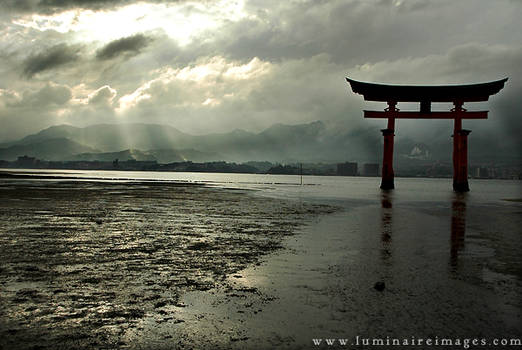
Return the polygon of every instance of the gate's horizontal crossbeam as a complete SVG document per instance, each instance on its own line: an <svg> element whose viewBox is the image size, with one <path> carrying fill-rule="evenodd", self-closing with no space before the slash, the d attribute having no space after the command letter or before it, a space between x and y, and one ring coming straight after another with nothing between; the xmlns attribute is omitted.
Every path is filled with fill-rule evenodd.
<svg viewBox="0 0 522 350"><path fill-rule="evenodd" d="M413 111L394 112L378 111L372 111L364 110L364 118L384 118L384 119L392 117L398 119L453 119L457 118L466 119L487 119L488 111L476 111L454 112L434 112L424 113Z"/></svg>

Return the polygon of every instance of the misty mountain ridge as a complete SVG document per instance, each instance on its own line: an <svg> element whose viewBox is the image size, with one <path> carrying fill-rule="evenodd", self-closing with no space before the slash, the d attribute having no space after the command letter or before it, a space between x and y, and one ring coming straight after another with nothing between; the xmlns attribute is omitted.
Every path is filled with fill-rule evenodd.
<svg viewBox="0 0 522 350"><path fill-rule="evenodd" d="M25 155L35 157L39 159L53 161L61 161L72 157L77 154L89 152L92 153L99 152L98 149L83 145L67 138L36 139L31 143L23 143L17 144L4 148L0 148L0 160L7 160L12 161L17 159L17 157Z"/></svg>
<svg viewBox="0 0 522 350"><path fill-rule="evenodd" d="M218 160L241 161L258 160L270 160L274 161L300 159L305 155L312 156L318 153L324 153L324 145L319 146L318 141L325 127L321 121L307 124L293 125L276 124L258 134L239 129L226 133L215 133L204 135L188 135L171 126L152 124L99 124L82 128L66 125L53 126L8 144L0 145L9 147L25 145L27 146L57 137L65 138L90 148L100 150L99 152L82 152L75 157L70 157L70 152L67 153L67 159L84 160L106 159L123 150L139 150L152 155L160 162L164 162L188 160L203 161ZM27 148L23 149L31 156L41 155L37 150L31 151ZM131 154L122 154L124 159L129 158ZM318 155L314 160L322 159L322 155ZM136 154L139 160L144 155ZM90 153L101 153L96 155Z"/></svg>
<svg viewBox="0 0 522 350"><path fill-rule="evenodd" d="M190 135L168 125L152 124L98 124L85 127L76 127L68 125L55 125L16 141L0 145L0 160L15 160L17 156L26 155L45 160L78 160L91 161L132 160L155 161L162 163L186 161L202 162L222 160L238 162L257 161L288 162L339 162L350 161L379 163L382 155L382 136L377 127L355 128L336 126L330 127L321 120L309 123L293 125L275 124L258 133L238 129L224 133L213 133L205 135ZM395 154L397 162L418 161L450 161L452 147L450 135L447 131L441 131L420 143L406 136L396 138ZM491 140L479 134L470 140L470 158L480 161L498 160L499 154L510 155L507 150L502 151L502 144L492 144Z"/></svg>
<svg viewBox="0 0 522 350"><path fill-rule="evenodd" d="M155 149L165 149L176 148L180 146L193 136L186 134L171 126L156 124L145 124L137 123L135 124L97 124L81 128L68 125L62 125L52 126L41 131L35 134L29 135L17 141L8 143L8 145L28 144L53 138L67 138L81 144L98 149L104 152L118 152L125 149L138 149L142 150Z"/></svg>

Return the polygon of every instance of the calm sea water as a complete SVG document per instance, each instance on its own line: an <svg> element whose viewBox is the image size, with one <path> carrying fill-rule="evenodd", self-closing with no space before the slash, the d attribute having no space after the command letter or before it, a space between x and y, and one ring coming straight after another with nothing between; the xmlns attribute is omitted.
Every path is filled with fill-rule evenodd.
<svg viewBox="0 0 522 350"><path fill-rule="evenodd" d="M204 184L208 186L227 188L259 190L261 195L279 198L340 201L349 200L375 200L381 198L380 178L372 177L303 176L289 175L211 173L179 172L112 171L69 170L18 169L15 172L20 172L56 176L73 177L83 179L120 182L141 180L152 181L171 181ZM454 199L455 194L452 190L452 179L430 178L395 178L395 184L396 188L393 194L395 202L419 201L426 202L447 202ZM466 195L468 204L506 204L507 200L520 200L522 196L522 182L518 180L491 180L469 179L471 191ZM0 169L4 171L13 171L13 169Z"/></svg>

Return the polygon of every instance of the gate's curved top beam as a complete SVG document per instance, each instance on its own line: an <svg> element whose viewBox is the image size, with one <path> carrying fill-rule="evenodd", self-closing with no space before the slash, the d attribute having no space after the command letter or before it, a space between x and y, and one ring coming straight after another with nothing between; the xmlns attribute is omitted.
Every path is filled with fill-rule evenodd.
<svg viewBox="0 0 522 350"><path fill-rule="evenodd" d="M476 84L460 85L430 85L426 86L416 85L391 85L362 82L347 78L346 79L351 86L353 92L363 95L365 100L369 101L398 102L420 102L424 101L435 102L453 102L457 101L464 102L470 102L487 101L490 96L499 92L503 87L508 78L490 82Z"/></svg>

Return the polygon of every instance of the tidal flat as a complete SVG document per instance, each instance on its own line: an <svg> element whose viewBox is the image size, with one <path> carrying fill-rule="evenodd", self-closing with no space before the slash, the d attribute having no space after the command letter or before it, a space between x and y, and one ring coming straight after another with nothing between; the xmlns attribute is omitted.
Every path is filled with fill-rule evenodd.
<svg viewBox="0 0 522 350"><path fill-rule="evenodd" d="M116 182L32 179L13 179L0 181L0 349L68 349L133 348L132 335L163 323L183 325L186 306L181 299L185 293L223 288L227 278L248 266L255 266L263 256L280 248L283 238L293 234L300 227L321 215L335 211L333 206L254 196L251 191L211 188L201 185L167 182ZM257 299L264 299L256 289L226 284L230 295L256 295ZM168 345L169 339L158 339Z"/></svg>
<svg viewBox="0 0 522 350"><path fill-rule="evenodd" d="M513 342L513 348L522 341L522 259L520 181L473 181L473 190L465 194L452 192L448 179L398 178L396 191L381 191L375 178L353 177L305 177L301 187L292 176L232 174L94 172L0 171L0 349L209 349L243 349L384 348L358 340L447 340L452 342L476 339L495 349L494 340ZM454 343L444 348L463 349L463 344Z"/></svg>

